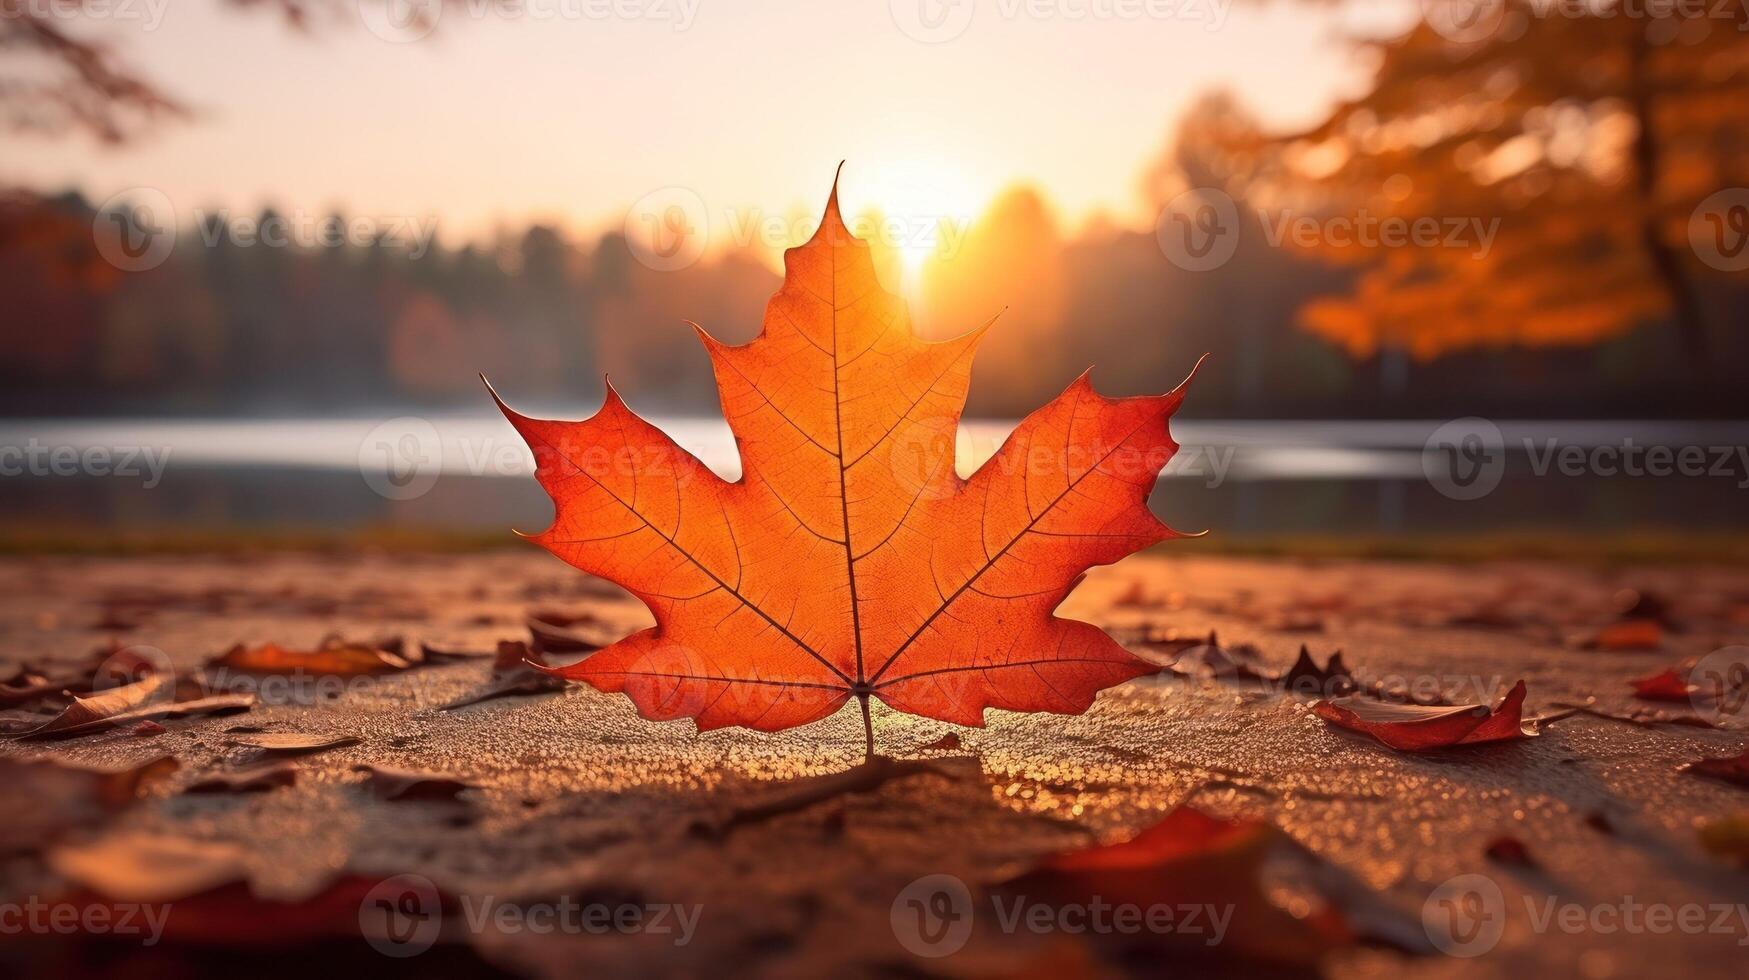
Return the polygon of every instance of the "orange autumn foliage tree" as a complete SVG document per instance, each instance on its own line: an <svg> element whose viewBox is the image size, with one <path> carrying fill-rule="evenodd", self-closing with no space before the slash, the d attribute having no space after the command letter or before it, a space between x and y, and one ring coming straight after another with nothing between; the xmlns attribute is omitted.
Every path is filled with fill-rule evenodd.
<svg viewBox="0 0 1749 980"><path fill-rule="evenodd" d="M1350 294L1313 301L1301 309L1301 325L1362 357L1392 346L1424 359L1476 347L1588 345L1648 323L1668 323L1693 363L1702 364L1714 345L1697 283L1721 273L1698 262L1689 242L1691 217L1710 194L1749 182L1749 36L1741 5L1588 11L1532 0L1499 0L1463 7L1477 19L1465 34L1441 33L1425 21L1402 37L1360 44L1377 65L1369 90L1309 130L1280 136L1207 130L1180 132L1183 140L1217 142L1236 166L1228 190L1266 211L1292 208L1300 214L1473 220L1498 225L1489 248L1430 246L1383 248L1354 243L1321 242L1319 253L1359 270ZM1450 16L1431 4L1428 17Z"/></svg>
<svg viewBox="0 0 1749 980"><path fill-rule="evenodd" d="M868 701L947 722L980 726L985 708L1079 714L1099 690L1154 669L1090 624L1055 617L1053 612L1086 570L1176 535L1146 508L1155 477L1177 449L1167 429L1185 386L1165 395L1112 399L1096 393L1085 375L1022 422L996 455L968 479L954 471L954 436L969 385L972 357L988 326L935 344L916 337L902 301L879 287L867 244L851 235L840 217L835 186L818 230L806 244L785 252L785 282L769 303L759 337L742 346L724 345L699 329L741 457L742 476L725 481L631 411L611 388L599 413L579 423L532 419L499 405L536 455L538 479L556 503L556 521L534 539L565 561L624 586L648 606L658 624L552 673L628 695L644 718L693 719L701 730L735 725L771 732L817 721L858 697L872 754Z"/></svg>

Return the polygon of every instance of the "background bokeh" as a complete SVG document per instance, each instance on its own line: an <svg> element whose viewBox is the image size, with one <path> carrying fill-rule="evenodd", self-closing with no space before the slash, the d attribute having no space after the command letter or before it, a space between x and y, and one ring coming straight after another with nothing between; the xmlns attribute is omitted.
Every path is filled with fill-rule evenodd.
<svg viewBox="0 0 1749 980"><path fill-rule="evenodd" d="M16 451L0 486L11 520L45 527L458 526L488 529L543 520L513 436L492 418L479 374L522 408L575 417L593 410L608 375L639 412L692 425L701 455L724 450L708 366L686 320L732 342L753 336L787 248L810 234L840 160L843 206L925 334L949 337L1001 314L976 368L969 410L986 444L1091 364L1102 391L1127 394L1169 388L1206 352L1182 430L1222 471L1180 472L1164 491L1182 526L1260 533L1739 529L1749 469L1742 394L1749 381L1749 19L1740 5L1371 0L1358 2L897 0L846 4L438 0L8 0L0 24L0 297L0 444ZM1510 461L1501 488L1483 500L1453 501L1421 465L1441 422L1481 418ZM1571 475L1531 466L1551 439L1561 449L1697 448L1716 472L1632 476L1587 460ZM57 473L54 448L163 449L163 478L119 479L80 460ZM434 489L397 500L360 475L427 467L443 473Z"/></svg>

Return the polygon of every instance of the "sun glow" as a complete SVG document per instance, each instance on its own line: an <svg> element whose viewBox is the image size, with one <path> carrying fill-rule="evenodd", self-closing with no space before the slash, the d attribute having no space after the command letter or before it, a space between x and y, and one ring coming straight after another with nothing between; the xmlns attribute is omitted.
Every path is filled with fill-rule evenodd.
<svg viewBox="0 0 1749 980"><path fill-rule="evenodd" d="M840 184L841 208L858 235L870 239L877 249L896 253L902 269L906 293L916 290L924 263L932 256L950 257L963 241L967 229L996 188L984 186L947 160L912 160L848 165Z"/></svg>

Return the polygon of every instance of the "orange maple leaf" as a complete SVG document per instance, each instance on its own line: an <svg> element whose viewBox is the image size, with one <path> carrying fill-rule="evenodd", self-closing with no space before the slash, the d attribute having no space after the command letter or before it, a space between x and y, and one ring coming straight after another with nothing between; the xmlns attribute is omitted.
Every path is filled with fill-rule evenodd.
<svg viewBox="0 0 1749 980"><path fill-rule="evenodd" d="M725 346L694 325L709 354L744 471L737 481L725 481L626 406L610 383L602 409L580 423L531 419L498 404L535 453L538 479L556 503L556 521L533 539L572 565L622 585L648 606L657 624L551 673L629 695L643 718L693 719L701 730L737 725L772 732L826 718L855 696L861 701L867 730L869 696L898 710L977 727L986 708L1080 714L1102 689L1155 669L1091 625L1052 615L1086 570L1178 534L1152 516L1145 502L1159 472L1177 449L1167 429L1185 386L1166 395L1113 399L1095 393L1085 374L1019 425L996 454L967 480L954 470L954 441L976 347L990 324L950 341L925 342L913 334L903 302L878 286L867 244L851 235L839 214L835 184L819 229L806 244L785 252L785 281L768 305L759 337L744 346Z"/></svg>

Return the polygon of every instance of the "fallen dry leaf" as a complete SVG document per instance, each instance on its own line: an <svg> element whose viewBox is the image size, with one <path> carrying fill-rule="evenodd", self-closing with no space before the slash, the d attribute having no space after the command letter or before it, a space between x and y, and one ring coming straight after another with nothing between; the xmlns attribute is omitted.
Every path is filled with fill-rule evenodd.
<svg viewBox="0 0 1749 980"><path fill-rule="evenodd" d="M1358 689L1356 681L1343 662L1340 650L1333 652L1323 667L1319 667L1312 658L1306 646L1302 644L1295 662L1277 681L1288 693L1310 697L1328 697L1346 695Z"/></svg>
<svg viewBox="0 0 1749 980"><path fill-rule="evenodd" d="M1000 895L1053 906L1088 906L1096 899L1108 907L1122 905L1144 908L1196 905L1231 910L1232 917L1218 952L1206 948L1206 937L1184 932L1143 932L1127 936L1113 930L1092 938L1101 946L1121 945L1129 958L1142 951L1178 956L1200 952L1232 960L1300 967L1311 967L1324 953L1353 941L1360 930L1319 886L1353 897L1348 883L1337 885L1335 870L1307 853L1273 825L1257 820L1224 820L1187 805L1181 805L1156 824L1125 841L1057 855L996 887ZM1291 896L1282 894L1289 879L1315 883ZM1412 939L1408 931L1394 924L1380 930ZM1277 877L1291 863L1299 873Z"/></svg>
<svg viewBox="0 0 1749 980"><path fill-rule="evenodd" d="M47 853L47 863L56 874L115 901L149 903L171 902L246 878L247 867L243 848L234 844L146 834L111 834L91 843L53 848Z"/></svg>
<svg viewBox="0 0 1749 980"><path fill-rule="evenodd" d="M87 698L76 698L73 705L45 724L11 736L20 740L65 738L94 733L149 720L208 714L227 714L248 710L257 702L253 694L225 694L179 702L143 699L134 701L140 692L119 693L128 689L118 690ZM140 685L155 683L151 678Z"/></svg>
<svg viewBox="0 0 1749 980"><path fill-rule="evenodd" d="M615 627L589 612L570 614L548 610L530 612L525 619L535 647L554 653L592 652L610 645L625 636L625 630Z"/></svg>
<svg viewBox="0 0 1749 980"><path fill-rule="evenodd" d="M1250 644L1239 644L1231 648L1222 646L1216 633L1211 631L1203 641L1187 646L1181 645L1164 650L1161 659L1165 667L1178 676L1211 678L1227 680L1260 681L1269 680L1256 665L1262 653Z"/></svg>
<svg viewBox="0 0 1749 980"><path fill-rule="evenodd" d="M330 636L323 639L316 649L306 651L290 649L271 643L250 647L239 643L209 663L209 667L223 668L253 674L299 674L344 677L377 675L405 670L414 664L401 652L399 639L367 644L347 641L337 636Z"/></svg>
<svg viewBox="0 0 1749 980"><path fill-rule="evenodd" d="M166 754L124 769L98 770L75 767L52 761L23 762L11 759L0 759L0 784L7 788L0 796L0 825L7 829L0 837L0 853L20 853L33 851L71 831L99 824L106 816L129 805L180 767L176 759Z"/></svg>
<svg viewBox="0 0 1749 980"><path fill-rule="evenodd" d="M1699 839L1704 849L1717 856L1728 858L1742 865L1749 866L1749 814L1736 814L1707 822L1698 831Z"/></svg>
<svg viewBox="0 0 1749 980"><path fill-rule="evenodd" d="M27 664L16 667L8 678L0 683L0 704L19 705L46 698L57 699L63 706L66 702L64 695L79 695L125 687L162 671L168 665L162 654L149 648L126 645L113 641L96 649L82 659Z"/></svg>
<svg viewBox="0 0 1749 980"><path fill-rule="evenodd" d="M149 673L135 682L101 691L84 697L74 696L71 703L54 716L36 725L13 733L18 738L44 738L78 734L100 728L140 721L155 715L138 713L145 709L168 705L174 697L171 679L160 673Z"/></svg>
<svg viewBox="0 0 1749 980"><path fill-rule="evenodd" d="M1657 620L1639 619L1619 622L1605 627L1592 636L1582 641L1580 645L1583 649L1612 652L1656 651L1661 648L1664 629Z"/></svg>
<svg viewBox="0 0 1749 980"><path fill-rule="evenodd" d="M135 682L83 697L78 697L52 721L30 734L44 734L77 728L131 711L158 701L167 701L174 695L170 689L172 681L164 675L153 673Z"/></svg>
<svg viewBox="0 0 1749 980"><path fill-rule="evenodd" d="M11 675L0 681L0 704L18 704L61 691L64 687L35 668L21 665L14 669Z"/></svg>
<svg viewBox="0 0 1749 980"><path fill-rule="evenodd" d="M1437 707L1383 702L1366 697L1348 697L1318 702L1312 707L1317 714L1331 724L1371 736L1389 747L1406 751L1421 751L1446 747L1517 739L1537 735L1536 722L1523 719L1523 704L1526 694L1525 682L1519 681L1493 710L1484 705Z"/></svg>
<svg viewBox="0 0 1749 980"><path fill-rule="evenodd" d="M423 962L416 972L423 977L507 978L516 976L482 959L467 943L446 941L442 922L458 923L463 913L455 897L422 882L399 895L384 892L385 880L375 875L346 874L313 883L313 890L274 899L259 897L246 881L235 880L183 896L164 904L162 942L150 948L146 965L133 970L111 971L105 975L231 975L239 952L281 957L298 973L323 972L339 975L401 975L407 971L382 966L384 956L357 939L362 936L407 946L409 935L398 931L399 919L383 913L388 902L398 899L411 900L432 914L417 928L445 946L435 962ZM120 922L138 914L137 905L85 889L60 899L78 910L80 921ZM83 934L71 938L87 944L118 938L111 935Z"/></svg>
<svg viewBox="0 0 1749 980"><path fill-rule="evenodd" d="M1703 759L1683 766L1683 771L1728 782L1740 786L1749 787L1749 748L1742 753L1732 757Z"/></svg>
<svg viewBox="0 0 1749 980"><path fill-rule="evenodd" d="M460 793L474 788L461 778L450 774L418 771L383 766L359 765L354 767L354 771L367 773L366 786L380 799L392 801L455 801Z"/></svg>
<svg viewBox="0 0 1749 980"><path fill-rule="evenodd" d="M1528 848L1518 837L1502 836L1493 839L1484 847L1484 854L1491 860L1504 865L1525 869L1533 869L1538 867L1537 863L1531 856Z"/></svg>
<svg viewBox="0 0 1749 980"><path fill-rule="evenodd" d="M184 792L197 795L206 795L265 792L273 789L294 785L297 777L295 765L284 761L268 761L240 767L213 775L189 786Z"/></svg>
<svg viewBox="0 0 1749 980"><path fill-rule="evenodd" d="M1086 570L1174 536L1145 506L1157 476L1176 450L1167 423L1183 399L1183 386L1165 395L1114 399L1097 394L1084 373L1059 397L1021 422L996 454L967 480L954 470L955 435L982 329L936 344L916 337L901 301L880 288L866 243L852 236L840 216L835 187L815 236L785 254L786 281L768 305L761 334L749 344L732 348L697 330L712 360L723 408L741 453L742 478L726 482L629 409L610 385L600 412L581 422L543 421L499 406L535 453L538 479L556 503L556 521L533 539L576 567L618 583L646 604L658 623L553 673L627 695L646 719L693 719L701 730L736 725L772 732L826 718L853 697L951 723L981 726L985 709L1082 713L1099 690L1153 670L1094 626L1052 615Z"/></svg>
<svg viewBox="0 0 1749 980"><path fill-rule="evenodd" d="M520 641L500 641L490 679L485 686L474 692L451 701L437 709L445 711L500 698L548 693L562 689L565 680L536 668L547 666L539 651L530 649L528 645Z"/></svg>
<svg viewBox="0 0 1749 980"><path fill-rule="evenodd" d="M360 744L361 738L351 735L327 735L323 736L294 733L245 733L233 735L226 740L229 744L260 749L265 753L290 755L311 753L329 749Z"/></svg>
<svg viewBox="0 0 1749 980"><path fill-rule="evenodd" d="M493 658L496 652L492 649L478 648L421 640L418 647L421 660L427 662L458 661L467 661Z"/></svg>
<svg viewBox="0 0 1749 980"><path fill-rule="evenodd" d="M1673 668L1669 668L1659 673L1632 680L1628 683L1633 687L1635 696L1647 700L1689 703L1700 688L1689 683L1686 675Z"/></svg>

